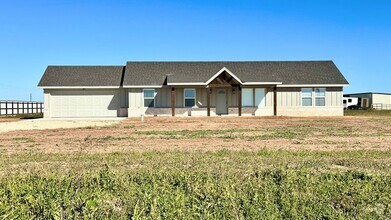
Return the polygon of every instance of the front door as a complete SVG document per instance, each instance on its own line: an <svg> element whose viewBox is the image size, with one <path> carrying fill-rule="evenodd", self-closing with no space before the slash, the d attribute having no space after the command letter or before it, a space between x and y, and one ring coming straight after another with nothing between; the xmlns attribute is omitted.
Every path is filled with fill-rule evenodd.
<svg viewBox="0 0 391 220"><path fill-rule="evenodd" d="M218 90L217 88L216 103L216 114L220 115L223 114L228 114L227 101L227 90L224 88L219 88Z"/></svg>

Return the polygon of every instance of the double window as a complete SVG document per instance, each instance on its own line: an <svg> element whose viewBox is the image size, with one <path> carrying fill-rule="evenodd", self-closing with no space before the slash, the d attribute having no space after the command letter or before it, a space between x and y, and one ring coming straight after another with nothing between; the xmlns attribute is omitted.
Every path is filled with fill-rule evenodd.
<svg viewBox="0 0 391 220"><path fill-rule="evenodd" d="M301 91L302 106L314 106L315 103L315 106L325 106L326 101L325 103L326 89L324 88L314 88L316 89L310 88L302 88Z"/></svg>
<svg viewBox="0 0 391 220"><path fill-rule="evenodd" d="M245 107L264 107L265 105L265 96L266 92L264 88L243 88L242 91L242 106Z"/></svg>
<svg viewBox="0 0 391 220"><path fill-rule="evenodd" d="M185 107L189 107L190 108L195 106L196 104L196 90L194 89L184 89L184 105Z"/></svg>
<svg viewBox="0 0 391 220"><path fill-rule="evenodd" d="M144 107L155 107L155 90L153 89L145 89L143 90L144 96Z"/></svg>

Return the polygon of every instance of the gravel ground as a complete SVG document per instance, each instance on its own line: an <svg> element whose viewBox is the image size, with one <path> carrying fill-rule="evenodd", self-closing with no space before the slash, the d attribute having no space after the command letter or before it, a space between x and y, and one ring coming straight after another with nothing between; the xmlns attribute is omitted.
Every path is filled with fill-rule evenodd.
<svg viewBox="0 0 391 220"><path fill-rule="evenodd" d="M40 130L48 129L71 128L93 127L98 126L108 126L120 123L124 118L101 118L87 119L79 118L77 119L40 119L24 120L8 122L4 122L0 123L0 133L12 131L23 130Z"/></svg>

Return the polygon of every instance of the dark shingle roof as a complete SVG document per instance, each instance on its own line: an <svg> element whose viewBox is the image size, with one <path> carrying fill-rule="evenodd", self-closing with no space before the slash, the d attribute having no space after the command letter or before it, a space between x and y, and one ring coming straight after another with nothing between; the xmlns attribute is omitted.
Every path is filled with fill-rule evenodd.
<svg viewBox="0 0 391 220"><path fill-rule="evenodd" d="M57 86L120 86L123 73L125 66L48 66L38 85L42 87Z"/></svg>
<svg viewBox="0 0 391 220"><path fill-rule="evenodd" d="M282 84L349 84L344 77L332 61L255 61L253 62L127 62L124 81L124 86L143 85L162 85L167 76L167 83L203 82L208 80L224 67L225 67L244 82L282 82Z"/></svg>
<svg viewBox="0 0 391 220"><path fill-rule="evenodd" d="M199 82L204 83L225 67L235 75L243 82L281 82L286 85L293 84L349 84L332 61L255 61L253 62L127 62L126 68L123 66L48 66L38 86L44 87L55 86L121 86L123 81L123 86L163 85L165 80L169 83L188 83Z"/></svg>

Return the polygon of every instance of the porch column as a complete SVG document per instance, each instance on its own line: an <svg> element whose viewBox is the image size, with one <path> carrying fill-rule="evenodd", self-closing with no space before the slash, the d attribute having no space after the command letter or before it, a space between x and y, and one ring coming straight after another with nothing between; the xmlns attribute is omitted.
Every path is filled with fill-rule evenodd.
<svg viewBox="0 0 391 220"><path fill-rule="evenodd" d="M238 116L241 116L242 114L242 94L241 94L242 92L242 88L240 87L238 87Z"/></svg>
<svg viewBox="0 0 391 220"><path fill-rule="evenodd" d="M210 108L211 96L211 92L210 88L208 88L206 89L207 95L207 116L210 116Z"/></svg>
<svg viewBox="0 0 391 220"><path fill-rule="evenodd" d="M171 104L172 116L175 116L175 88L171 88Z"/></svg>
<svg viewBox="0 0 391 220"><path fill-rule="evenodd" d="M274 116L277 116L277 87L275 87L277 86L273 87L273 108Z"/></svg>

